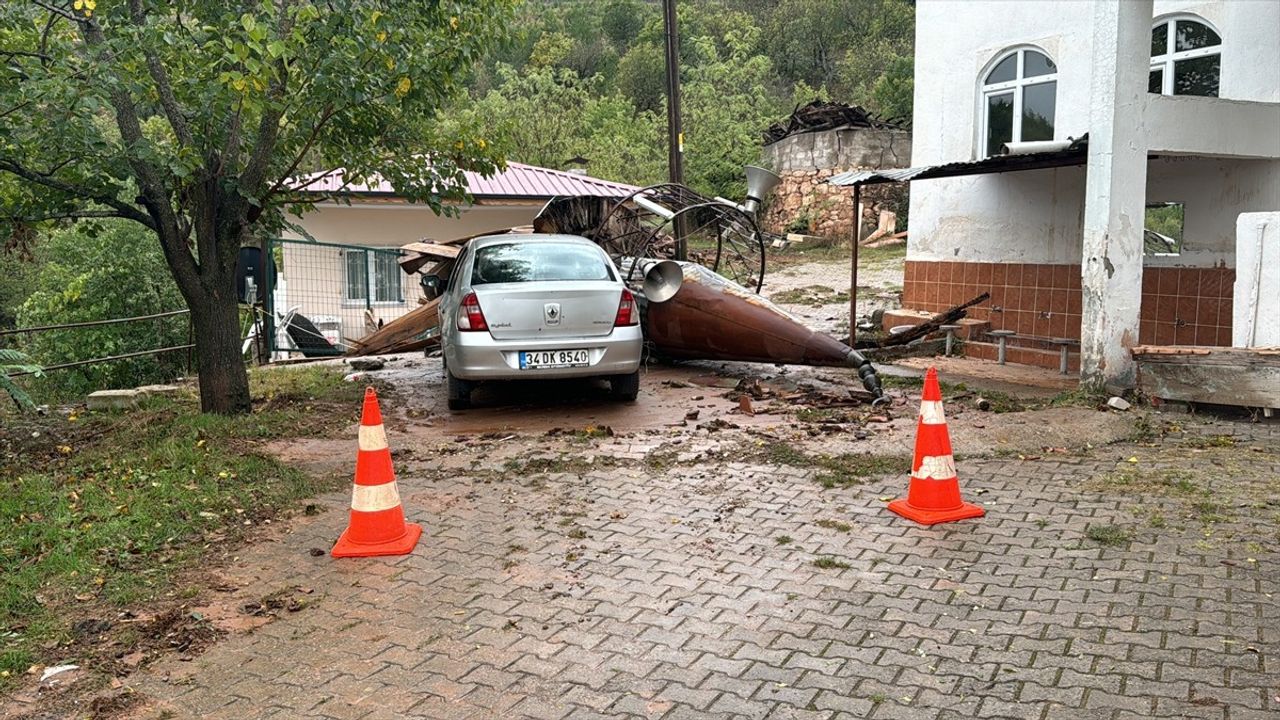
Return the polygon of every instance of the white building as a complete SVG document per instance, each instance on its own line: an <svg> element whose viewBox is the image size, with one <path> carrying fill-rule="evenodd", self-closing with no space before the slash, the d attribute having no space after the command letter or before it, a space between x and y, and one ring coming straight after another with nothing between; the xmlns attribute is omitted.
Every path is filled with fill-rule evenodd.
<svg viewBox="0 0 1280 720"><path fill-rule="evenodd" d="M917 4L913 166L979 162L1008 142L1087 138L1087 150L1055 167L915 181L912 186L904 307L934 312L989 290L993 297L969 316L1018 333L1016 361L1057 365L1052 338L1079 339L1083 379L1131 385L1134 365L1128 349L1136 345L1231 345L1237 215L1280 210L1280 3L1276 0L1185 1L1165 0L1040 0L1033 2L925 0Z"/></svg>

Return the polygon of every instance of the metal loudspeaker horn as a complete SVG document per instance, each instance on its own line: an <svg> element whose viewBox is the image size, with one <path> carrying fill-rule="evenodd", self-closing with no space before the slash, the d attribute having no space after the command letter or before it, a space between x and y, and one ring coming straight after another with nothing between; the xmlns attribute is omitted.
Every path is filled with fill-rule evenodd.
<svg viewBox="0 0 1280 720"><path fill-rule="evenodd" d="M781 178L772 172L763 168L755 166L746 166L745 170L747 185L747 198L744 204L745 209L751 214L755 214L760 204L769 193L781 182Z"/></svg>
<svg viewBox="0 0 1280 720"><path fill-rule="evenodd" d="M680 264L674 261L665 260L651 264L645 273L642 288L646 299L653 303L662 303L674 297L681 287L684 277Z"/></svg>

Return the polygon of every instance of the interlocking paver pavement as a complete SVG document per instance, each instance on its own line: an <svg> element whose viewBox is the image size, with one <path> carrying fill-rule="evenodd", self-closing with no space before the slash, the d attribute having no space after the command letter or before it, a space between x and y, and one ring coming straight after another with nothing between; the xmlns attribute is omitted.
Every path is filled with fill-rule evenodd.
<svg viewBox="0 0 1280 720"><path fill-rule="evenodd" d="M1185 508L1176 497L1105 492L1095 482L1141 453L1143 466L1174 468L1205 461L1183 445L1107 448L1086 455L961 460L962 488L989 511L985 519L924 528L887 513L882 498L902 493L906 478L883 478L858 487L823 490L806 469L727 462L655 470L639 465L530 477L438 472L424 458L400 463L402 494L409 516L428 528L418 549L407 557L337 561L307 553L330 545L343 525L345 496L326 498L333 511L302 522L283 539L248 549L232 575L265 593L295 585L314 589L310 606L249 633L235 635L192 662L167 661L133 680L155 702L147 712L175 717L242 718L836 718L1262 718L1280 710L1280 640L1279 507L1252 499L1221 511L1230 517L1175 528L1141 520L1162 511L1172 519ZM1277 427L1219 423L1209 430L1273 449L1280 445ZM1279 456L1239 449L1240 457L1263 487L1280 488ZM1113 523L1132 529L1132 538L1113 547L1086 538L1089 526ZM822 570L811 562L824 555L849 566ZM815 524L833 518L853 526L846 532Z"/></svg>

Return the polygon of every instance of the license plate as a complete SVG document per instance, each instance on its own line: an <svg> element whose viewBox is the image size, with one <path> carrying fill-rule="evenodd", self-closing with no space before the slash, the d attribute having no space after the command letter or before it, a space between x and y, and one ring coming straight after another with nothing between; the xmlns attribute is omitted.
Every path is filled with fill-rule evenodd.
<svg viewBox="0 0 1280 720"><path fill-rule="evenodd" d="M553 350L551 351L521 351L519 355L520 369L526 369L584 367L589 365L589 356L587 350Z"/></svg>

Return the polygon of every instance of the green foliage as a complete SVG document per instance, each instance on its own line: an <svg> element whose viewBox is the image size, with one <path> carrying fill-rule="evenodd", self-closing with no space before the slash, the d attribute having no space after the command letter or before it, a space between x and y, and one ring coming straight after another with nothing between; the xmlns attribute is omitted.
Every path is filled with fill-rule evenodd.
<svg viewBox="0 0 1280 720"><path fill-rule="evenodd" d="M873 0L857 3L828 0L689 0L678 3L686 182L704 194L741 197L743 190L742 166L759 162L761 131L798 105L822 98L860 104L888 116L910 116L912 95L911 66L914 10L906 0ZM527 2L517 18L512 41L495 52L473 76L471 96L440 116L449 133L482 135L513 160L556 167L577 154L587 158L591 174L643 185L666 180L665 61L663 28L659 5L635 0L614 0L605 4L549 2Z"/></svg>
<svg viewBox="0 0 1280 720"><path fill-rule="evenodd" d="M29 357L14 349L0 348L0 390L7 394L20 409L30 409L34 408L34 403L28 393L8 375L20 373L30 373L39 378L43 373L40 366L32 363Z"/></svg>
<svg viewBox="0 0 1280 720"><path fill-rule="evenodd" d="M647 42L636 44L619 60L616 83L619 91L633 103L637 110L658 113L665 113L665 57L662 47L656 44Z"/></svg>
<svg viewBox="0 0 1280 720"><path fill-rule="evenodd" d="M602 12L600 21L603 34L617 49L624 50L631 46L651 17L650 7L635 0L615 0L607 5Z"/></svg>
<svg viewBox="0 0 1280 720"><path fill-rule="evenodd" d="M155 236L140 225L119 220L86 221L73 227L52 232L41 243L37 251L42 258L35 281L39 288L18 309L19 326L29 327L148 315L183 308L182 297L169 273ZM188 324L184 315L147 321L43 332L23 336L21 348L44 366L188 343ZM97 389L127 387L168 380L184 372L186 353L171 353L53 371L34 387L42 397L59 398L83 395Z"/></svg>

